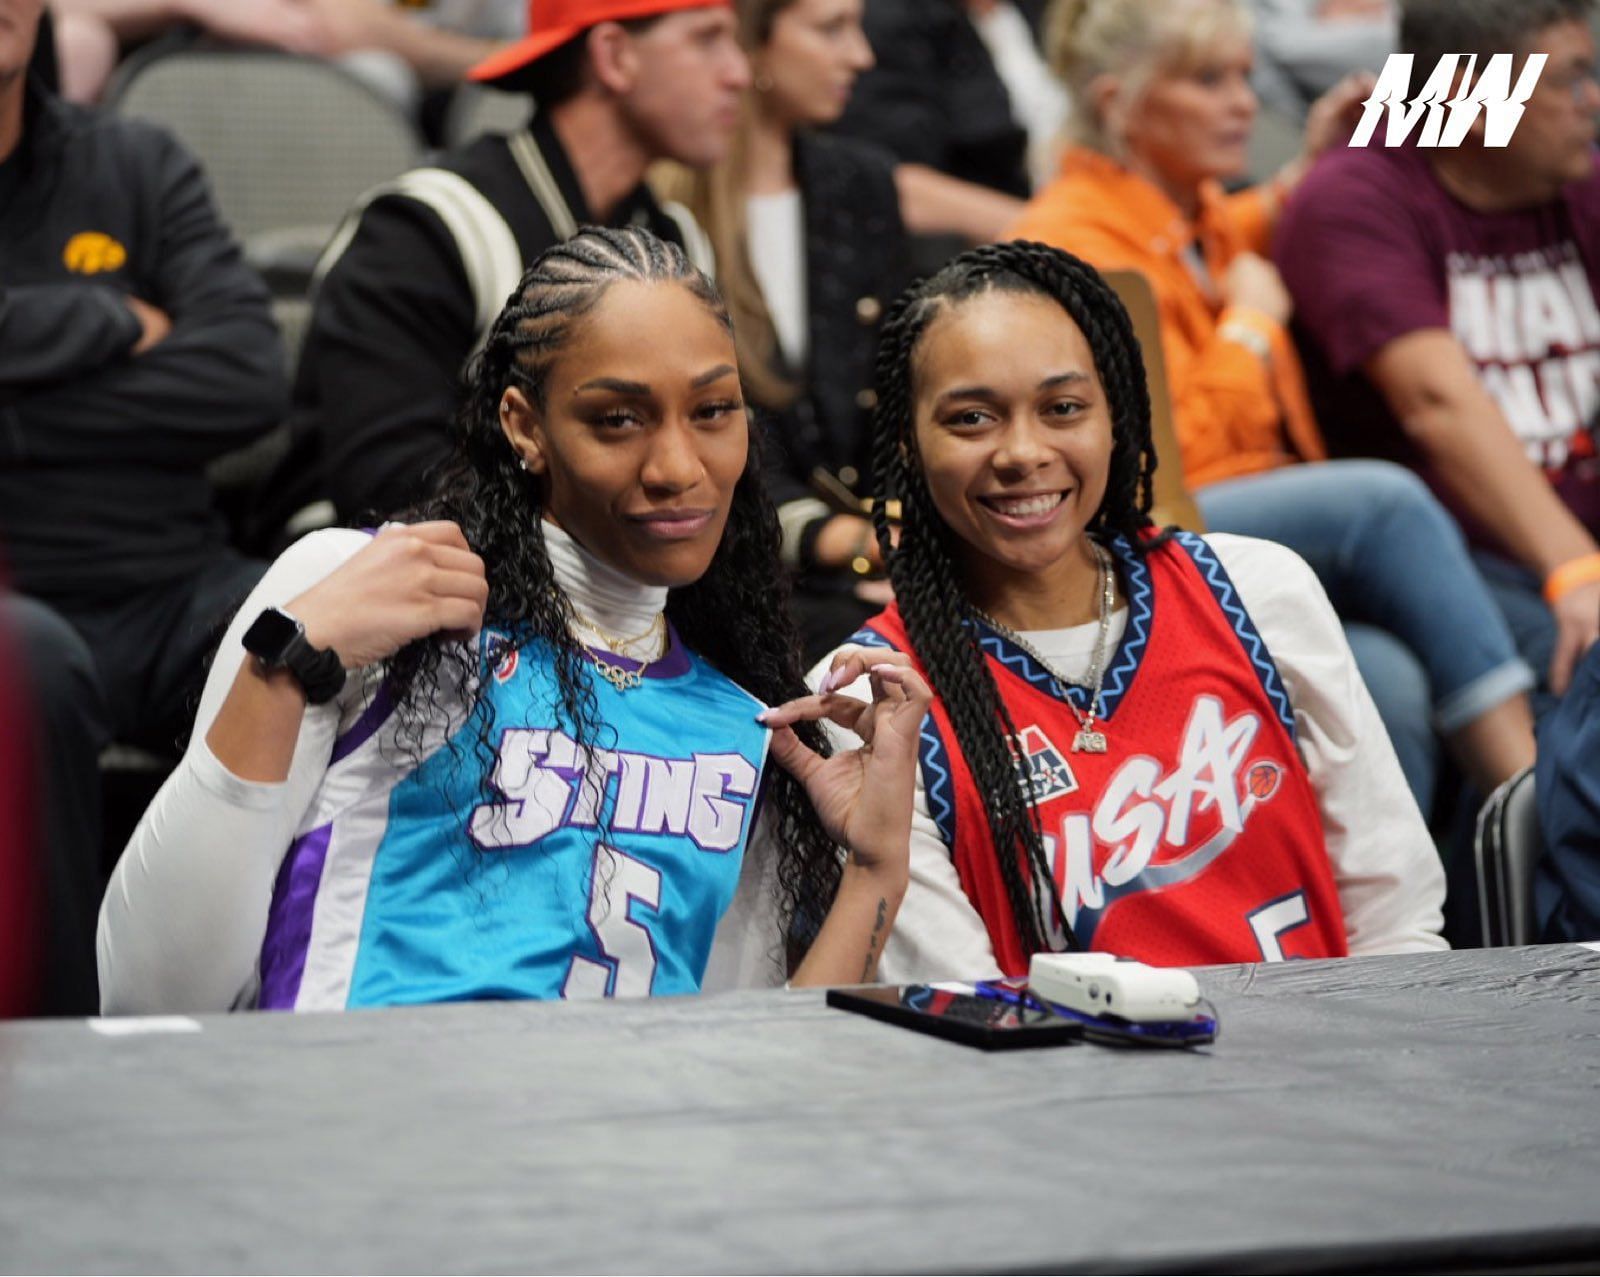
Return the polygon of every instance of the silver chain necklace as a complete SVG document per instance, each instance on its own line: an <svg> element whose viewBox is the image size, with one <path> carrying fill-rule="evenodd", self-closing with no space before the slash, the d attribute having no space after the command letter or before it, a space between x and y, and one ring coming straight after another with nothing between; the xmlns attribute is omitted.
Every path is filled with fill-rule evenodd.
<svg viewBox="0 0 1600 1277"><path fill-rule="evenodd" d="M1078 684L1063 675L1017 632L979 609L972 609L974 615L1022 650L1053 678L1055 694L1067 704L1081 726L1071 745L1071 752L1107 753L1107 741L1103 731L1094 730L1095 721L1101 712L1101 698L1111 618L1115 597L1115 579L1110 555L1098 543L1091 542L1100 571L1101 581L1097 638L1085 683ZM1081 712L1066 690L1068 684L1084 687L1089 693L1087 714Z"/></svg>

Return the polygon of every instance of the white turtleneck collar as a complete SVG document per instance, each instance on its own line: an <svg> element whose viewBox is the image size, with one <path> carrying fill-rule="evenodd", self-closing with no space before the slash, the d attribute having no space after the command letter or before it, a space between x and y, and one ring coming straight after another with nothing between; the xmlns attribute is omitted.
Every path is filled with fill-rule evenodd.
<svg viewBox="0 0 1600 1277"><path fill-rule="evenodd" d="M545 519L543 529L548 554L556 581L569 598L575 611L605 631L616 635L631 636L646 631L666 606L668 591L666 587L644 585L599 560L562 529Z"/></svg>

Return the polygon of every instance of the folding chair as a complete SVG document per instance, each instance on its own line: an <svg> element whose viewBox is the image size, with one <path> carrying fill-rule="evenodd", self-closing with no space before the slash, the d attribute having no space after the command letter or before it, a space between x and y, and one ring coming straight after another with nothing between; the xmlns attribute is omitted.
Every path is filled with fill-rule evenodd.
<svg viewBox="0 0 1600 1277"><path fill-rule="evenodd" d="M1174 524L1193 532L1205 532L1204 520L1186 486L1163 353L1158 304L1153 289L1146 277L1137 270L1115 269L1100 272L1127 309L1142 352L1151 404L1153 445L1159 463L1154 478L1154 509L1151 515L1158 525Z"/></svg>
<svg viewBox="0 0 1600 1277"><path fill-rule="evenodd" d="M289 454L293 442L288 421L246 446L219 457L208 468L208 476L215 491L218 507L228 522L235 542L259 554L275 553L306 532L335 524L337 518L331 502L318 501L297 511L279 542L262 544L259 512L270 483ZM285 344L288 381L294 382L299 355L310 323L311 301L303 296L273 298L272 312Z"/></svg>
<svg viewBox="0 0 1600 1277"><path fill-rule="evenodd" d="M369 189L415 165L424 149L413 125L389 103L347 72L321 61L272 52L162 43L126 62L107 93L107 107L121 114L151 120L169 129L196 155L211 183L223 218L244 243L247 258L282 292L303 291L318 255L346 211Z"/></svg>
<svg viewBox="0 0 1600 1277"><path fill-rule="evenodd" d="M1536 943L1537 929L1533 895L1534 870L1544 848L1537 808L1533 768L1529 768L1502 784L1488 798L1477 817L1474 852L1483 943L1488 947L1514 946Z"/></svg>

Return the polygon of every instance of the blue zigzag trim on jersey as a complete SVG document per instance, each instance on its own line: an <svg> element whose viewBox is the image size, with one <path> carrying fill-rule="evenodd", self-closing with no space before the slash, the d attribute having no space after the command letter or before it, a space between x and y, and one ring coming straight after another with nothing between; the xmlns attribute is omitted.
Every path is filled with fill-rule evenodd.
<svg viewBox="0 0 1600 1277"><path fill-rule="evenodd" d="M1245 653L1250 659L1265 693L1277 712L1292 741L1297 741L1293 710L1272 657L1238 595L1236 588L1211 547L1197 534L1179 531L1173 538L1193 559L1213 593L1221 609L1233 628Z"/></svg>
<svg viewBox="0 0 1600 1277"><path fill-rule="evenodd" d="M954 854L956 814L952 786L952 777L948 754L932 713L926 716L921 730L919 754L925 793L931 815L947 848Z"/></svg>
<svg viewBox="0 0 1600 1277"><path fill-rule="evenodd" d="M1128 624L1102 683L1100 719L1110 720L1130 686L1148 643L1153 613L1153 591L1148 565L1124 538L1117 537L1108 546L1119 563L1129 611ZM981 649L1018 677L1058 699L1063 693L1081 711L1088 711L1088 690L1072 684L1062 685L1022 649L981 622L969 621Z"/></svg>
<svg viewBox="0 0 1600 1277"><path fill-rule="evenodd" d="M893 650L893 644L886 638L876 631L869 628L862 628L853 634L845 642L844 646L858 646L883 648Z"/></svg>
<svg viewBox="0 0 1600 1277"><path fill-rule="evenodd" d="M1102 691L1103 717L1109 719L1127 691L1138 668L1149 640L1154 602L1149 563L1123 538L1117 537L1108 546L1121 565L1129 612L1127 630L1111 667L1106 674Z"/></svg>

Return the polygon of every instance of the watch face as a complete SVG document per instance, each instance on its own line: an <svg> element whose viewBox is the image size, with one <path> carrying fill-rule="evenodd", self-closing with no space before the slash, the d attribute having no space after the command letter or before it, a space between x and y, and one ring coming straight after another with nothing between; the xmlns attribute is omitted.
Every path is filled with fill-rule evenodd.
<svg viewBox="0 0 1600 1277"><path fill-rule="evenodd" d="M242 644L246 650L271 663L280 660L284 650L300 630L298 623L289 615L275 609L267 609L262 612L245 633Z"/></svg>

